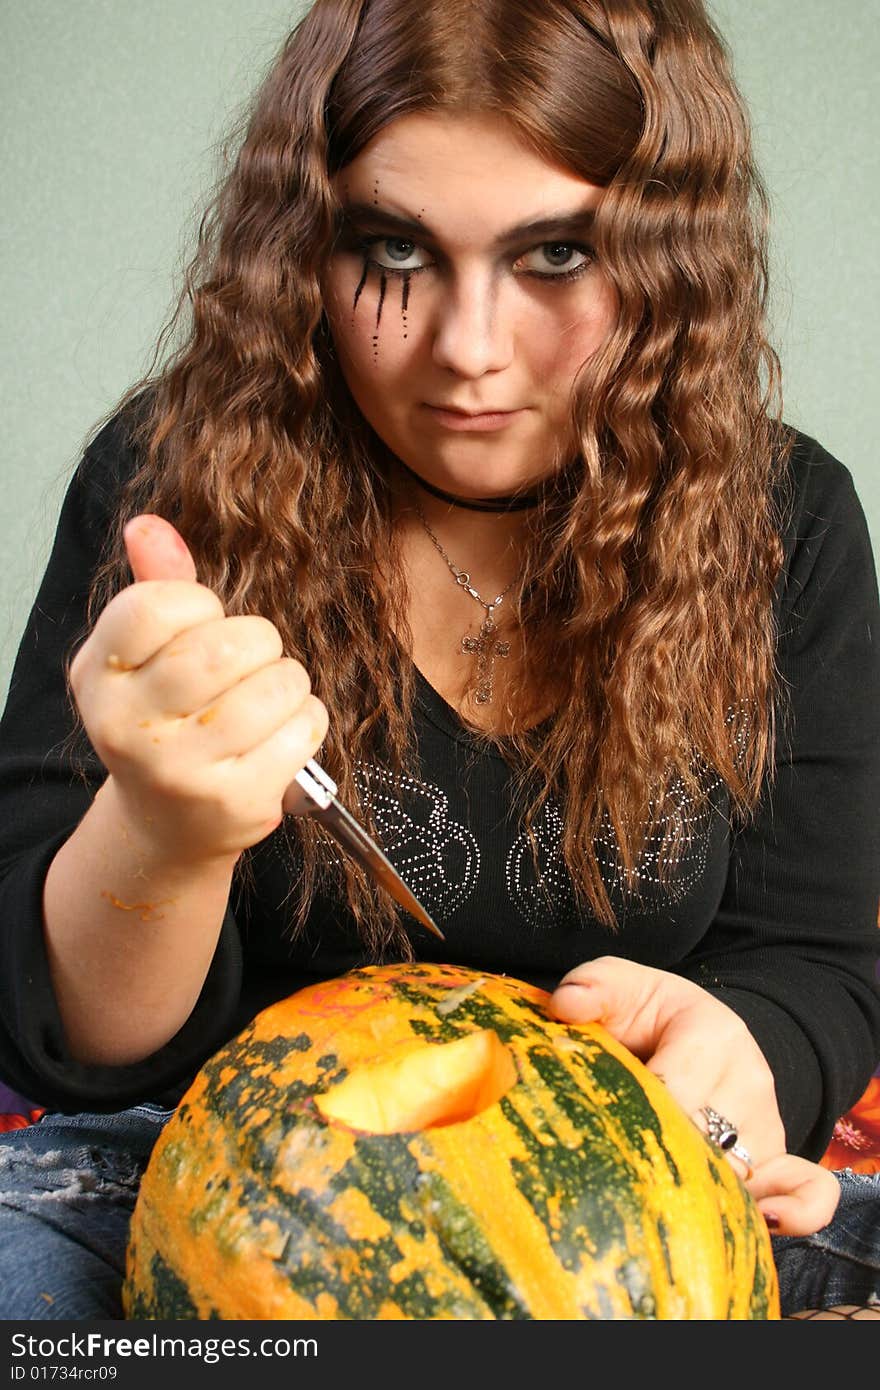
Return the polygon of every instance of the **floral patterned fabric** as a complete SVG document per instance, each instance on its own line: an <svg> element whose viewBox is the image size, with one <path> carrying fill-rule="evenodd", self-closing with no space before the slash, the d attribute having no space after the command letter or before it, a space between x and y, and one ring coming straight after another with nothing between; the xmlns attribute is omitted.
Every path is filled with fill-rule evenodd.
<svg viewBox="0 0 880 1390"><path fill-rule="evenodd" d="M0 1132L3 1132L25 1127L34 1122L45 1112L39 1108L32 1108L25 1113L14 1111L0 1113Z"/></svg>
<svg viewBox="0 0 880 1390"><path fill-rule="evenodd" d="M880 1067L878 1067L858 1102L844 1115L839 1118L834 1128L831 1141L820 1162L823 1166L833 1170L850 1169L858 1173L871 1174L880 1172ZM876 924L880 927L880 907ZM880 981L880 963L876 974Z"/></svg>
<svg viewBox="0 0 880 1390"><path fill-rule="evenodd" d="M830 1144L821 1160L822 1166L835 1170L847 1168L860 1173L871 1174L880 1172L880 1071L872 1078L858 1103L838 1120L835 1126Z"/></svg>
<svg viewBox="0 0 880 1390"><path fill-rule="evenodd" d="M0 1083L0 1132L22 1128L35 1121L45 1111L33 1102L19 1095Z"/></svg>

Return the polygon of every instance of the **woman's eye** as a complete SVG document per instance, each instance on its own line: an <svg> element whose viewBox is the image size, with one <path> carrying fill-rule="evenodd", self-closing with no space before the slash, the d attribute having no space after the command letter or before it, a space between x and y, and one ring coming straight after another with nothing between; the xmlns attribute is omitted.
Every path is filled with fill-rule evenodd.
<svg viewBox="0 0 880 1390"><path fill-rule="evenodd" d="M431 262L425 252L413 241L404 238L390 237L373 237L365 241L365 251L369 260L383 269L388 270L409 271L423 268Z"/></svg>
<svg viewBox="0 0 880 1390"><path fill-rule="evenodd" d="M594 258L593 252L588 248L565 243L543 243L525 254L517 263L516 269L523 269L531 273L550 278L576 274L587 267Z"/></svg>

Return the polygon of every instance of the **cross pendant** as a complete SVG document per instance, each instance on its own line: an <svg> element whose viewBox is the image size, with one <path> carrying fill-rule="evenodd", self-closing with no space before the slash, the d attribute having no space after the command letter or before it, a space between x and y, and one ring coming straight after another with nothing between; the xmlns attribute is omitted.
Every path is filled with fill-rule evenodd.
<svg viewBox="0 0 880 1390"><path fill-rule="evenodd" d="M475 655L477 659L477 683L473 697L476 704L482 705L491 702L493 694L495 658L508 658L510 651L510 642L496 639L495 634L498 628L489 610L488 610L477 637L464 636L461 641L461 649L463 653Z"/></svg>

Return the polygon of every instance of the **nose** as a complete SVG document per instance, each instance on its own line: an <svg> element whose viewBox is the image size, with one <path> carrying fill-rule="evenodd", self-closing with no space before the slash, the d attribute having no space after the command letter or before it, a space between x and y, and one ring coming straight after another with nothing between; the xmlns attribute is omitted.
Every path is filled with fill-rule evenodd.
<svg viewBox="0 0 880 1390"><path fill-rule="evenodd" d="M512 361L514 337L511 306L505 304L504 286L486 269L458 275L444 293L437 308L433 342L433 357L436 364L466 378L477 378L487 373L502 370Z"/></svg>

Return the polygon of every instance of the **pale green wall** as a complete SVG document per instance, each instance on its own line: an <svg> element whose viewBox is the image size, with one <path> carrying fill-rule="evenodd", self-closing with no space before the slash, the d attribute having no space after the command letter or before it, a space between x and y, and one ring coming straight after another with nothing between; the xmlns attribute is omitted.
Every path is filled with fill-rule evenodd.
<svg viewBox="0 0 880 1390"><path fill-rule="evenodd" d="M3 315L0 427L3 479L0 525L4 557L0 582L0 692L5 692L18 640L45 562L64 486L91 425L144 369L169 305L203 192L213 179L217 142L303 7L294 0L0 0L0 138L3 206L0 293ZM880 187L877 116L880 57L880 0L715 0L715 13L734 50L737 74L752 109L759 157L774 202L775 335L787 377L787 419L822 441L852 469L880 555L880 479L875 461L878 426Z"/></svg>

